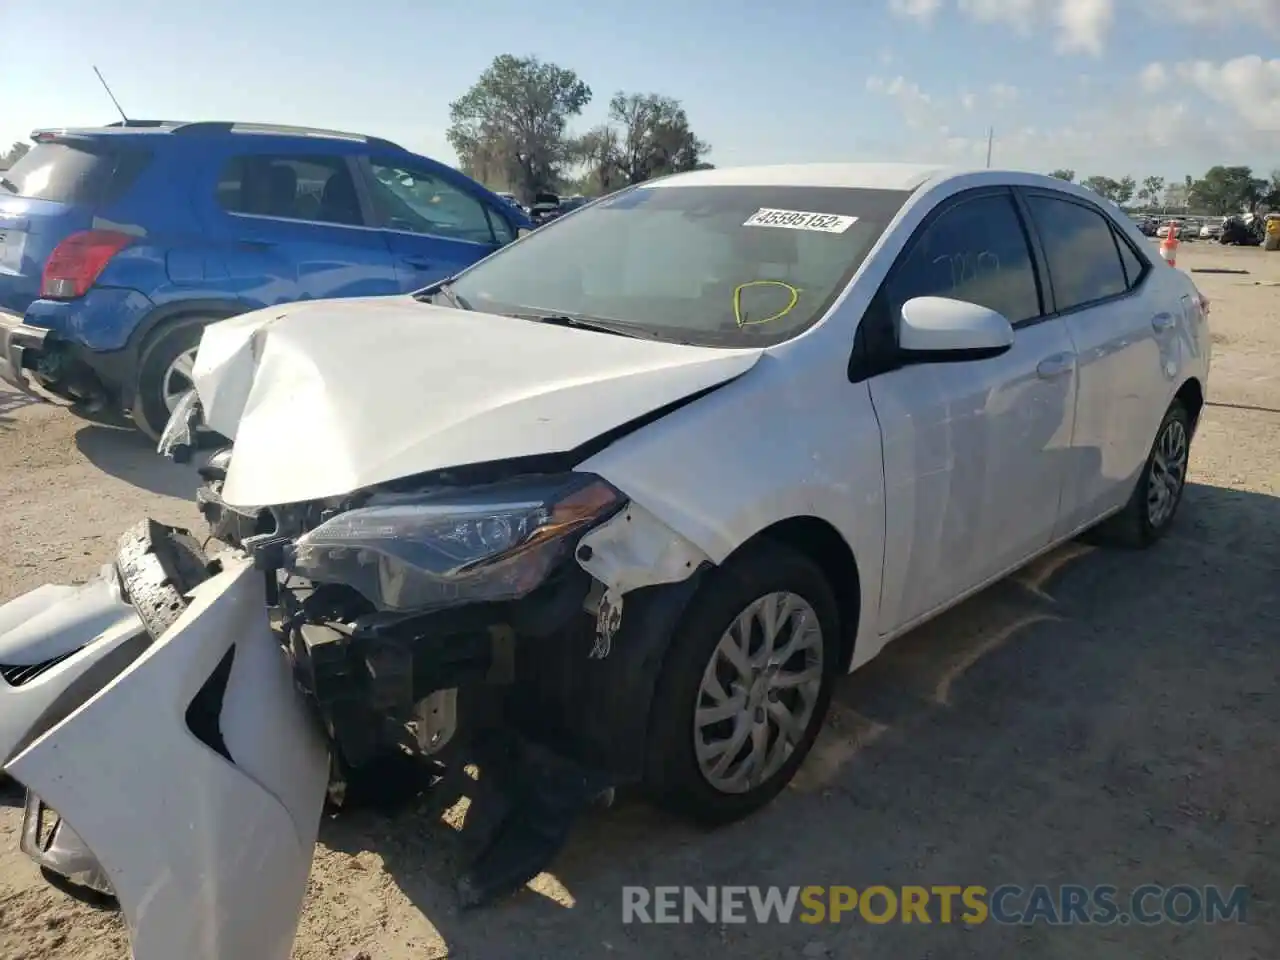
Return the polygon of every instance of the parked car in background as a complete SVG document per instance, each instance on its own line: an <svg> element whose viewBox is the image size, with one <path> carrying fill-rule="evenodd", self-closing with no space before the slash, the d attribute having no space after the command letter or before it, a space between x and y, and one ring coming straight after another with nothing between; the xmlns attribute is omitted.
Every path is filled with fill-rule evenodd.
<svg viewBox="0 0 1280 960"><path fill-rule="evenodd" d="M548 193L540 193L535 195L534 200L529 209L529 215L534 226L540 226L553 220L562 215L564 211L561 205L561 200L557 195Z"/></svg>
<svg viewBox="0 0 1280 960"><path fill-rule="evenodd" d="M436 161L375 137L305 128L219 122L130 121L105 127L36 131L32 148L0 180L0 377L27 390L32 382L90 412L111 404L129 413L141 429L156 437L179 397L191 387L191 366L203 328L212 321L287 301L406 293L456 273L515 238L530 223L524 213L466 176Z"/></svg>
<svg viewBox="0 0 1280 960"><path fill-rule="evenodd" d="M1207 220L1202 225L1199 232L1199 239L1214 240L1219 239L1222 235L1225 218Z"/></svg>

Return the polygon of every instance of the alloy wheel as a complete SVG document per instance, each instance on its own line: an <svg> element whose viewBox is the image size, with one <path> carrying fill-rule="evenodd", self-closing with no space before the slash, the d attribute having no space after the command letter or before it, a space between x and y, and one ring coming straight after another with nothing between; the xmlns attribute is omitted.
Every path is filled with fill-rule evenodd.
<svg viewBox="0 0 1280 960"><path fill-rule="evenodd" d="M710 786L723 793L740 794L754 789L776 774L804 739L818 702L824 675L824 635L816 613L808 601L793 592L775 592L758 598L739 614L723 634L703 674L694 715L694 746L700 772Z"/></svg>
<svg viewBox="0 0 1280 960"><path fill-rule="evenodd" d="M1147 487L1147 511L1148 521L1152 528L1158 529L1168 522L1176 507L1186 476L1188 457L1187 430L1180 420L1172 419L1167 422L1156 443L1152 458Z"/></svg>
<svg viewBox="0 0 1280 960"><path fill-rule="evenodd" d="M166 370L161 382L162 397L167 410L172 413L180 399L194 387L192 376L197 349L193 347L175 357Z"/></svg>

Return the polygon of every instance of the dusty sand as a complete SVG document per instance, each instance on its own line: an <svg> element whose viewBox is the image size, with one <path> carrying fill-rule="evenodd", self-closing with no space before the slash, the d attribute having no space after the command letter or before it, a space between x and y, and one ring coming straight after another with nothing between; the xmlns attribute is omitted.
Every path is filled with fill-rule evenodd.
<svg viewBox="0 0 1280 960"><path fill-rule="evenodd" d="M793 790L750 821L706 835L633 805L592 816L538 887L486 911L460 915L449 892L458 854L453 830L408 812L392 817L363 813L325 822L295 951L296 960L557 957L925 957L1174 958L1273 958L1280 955L1280 878L1277 660L1280 548L1280 287L1255 283L1280 281L1280 255L1187 243L1179 265L1245 268L1249 275L1196 275L1212 302L1215 354L1210 401L1192 456L1192 480L1177 527L1159 548L1139 555L1068 546L897 643L871 667L841 684L832 718ZM1150 881L1253 885L1248 925L1046 928L899 926L622 926L623 884L1112 883L1124 889ZM135 435L0 391L0 602L48 581L87 577L111 557L116 536L131 519L145 515L195 524L192 472L158 461ZM129 954L117 915L81 904L47 885L17 849L20 797L8 793L0 810L0 959L119 960Z"/></svg>

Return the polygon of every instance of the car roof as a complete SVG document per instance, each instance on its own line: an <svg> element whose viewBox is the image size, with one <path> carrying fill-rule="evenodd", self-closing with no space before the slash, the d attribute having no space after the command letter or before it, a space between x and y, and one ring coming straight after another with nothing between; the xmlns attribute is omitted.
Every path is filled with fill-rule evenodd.
<svg viewBox="0 0 1280 960"><path fill-rule="evenodd" d="M647 187L707 186L779 186L851 188L912 191L942 173L951 172L951 168L935 165L900 163L810 163L716 168L679 174L648 182Z"/></svg>
<svg viewBox="0 0 1280 960"><path fill-rule="evenodd" d="M33 141L80 136L117 136L121 137L169 135L194 136L264 135L289 139L322 139L368 145L379 149L404 153L412 152L389 140L357 133L320 128L282 124L220 121L127 120L100 126L91 126L37 129L30 134Z"/></svg>

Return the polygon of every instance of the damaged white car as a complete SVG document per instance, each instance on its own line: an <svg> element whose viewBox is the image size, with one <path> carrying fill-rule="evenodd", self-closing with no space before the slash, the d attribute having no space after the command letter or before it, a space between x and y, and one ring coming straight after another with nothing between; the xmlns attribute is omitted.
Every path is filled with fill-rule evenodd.
<svg viewBox="0 0 1280 960"><path fill-rule="evenodd" d="M1180 501L1210 363L1206 304L1187 276L1152 258L1137 228L1077 186L1026 173L953 173L911 166L831 165L699 171L636 186L578 210L414 297L298 303L225 320L204 331L191 394L171 420L161 448L180 458L202 428L231 440L205 464L198 499L218 549L150 520L130 529L103 577L80 588L46 586L0 607L0 748L5 770L30 791L23 847L51 871L119 897L139 960L288 957L327 789L336 796L394 755L469 796L484 839L459 888L470 904L516 888L548 864L579 810L608 789L638 783L656 801L709 824L739 818L770 800L792 777L816 738L838 676L872 659L891 638L1097 523L1128 544L1149 545L1169 527Z"/></svg>

